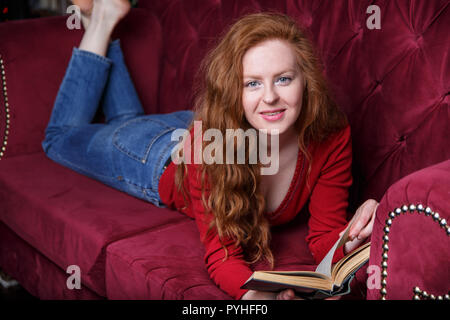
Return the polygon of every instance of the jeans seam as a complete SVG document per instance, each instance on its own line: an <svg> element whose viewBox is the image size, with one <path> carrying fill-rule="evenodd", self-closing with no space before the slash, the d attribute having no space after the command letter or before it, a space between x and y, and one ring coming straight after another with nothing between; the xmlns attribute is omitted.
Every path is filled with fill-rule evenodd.
<svg viewBox="0 0 450 320"><path fill-rule="evenodd" d="M158 139L171 131L175 130L173 129L168 129L163 132L162 131L159 135L152 139L152 140L145 153L145 162L147 162L148 156L149 153L151 148L156 141ZM160 156L159 158L160 162L162 160L162 156Z"/></svg>

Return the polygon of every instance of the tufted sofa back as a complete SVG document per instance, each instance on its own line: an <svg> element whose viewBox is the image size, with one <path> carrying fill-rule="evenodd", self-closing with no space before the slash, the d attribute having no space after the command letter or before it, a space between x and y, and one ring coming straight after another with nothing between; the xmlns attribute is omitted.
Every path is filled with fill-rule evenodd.
<svg viewBox="0 0 450 320"><path fill-rule="evenodd" d="M160 20L163 42L158 109L168 112L192 107L192 94L193 78L202 58L226 27L242 15L260 11L278 11L293 17L307 31L316 47L324 65L324 70L336 100L348 116L352 130L354 157L353 169L354 175L351 204L353 208L367 198L380 199L389 186L401 178L415 171L450 158L449 138L450 134L449 94L450 90L450 0L382 0L374 1L352 0L276 0L141 0L140 6L151 10ZM367 22L375 11L367 12L369 5L377 5L380 10L380 29L369 29Z"/></svg>

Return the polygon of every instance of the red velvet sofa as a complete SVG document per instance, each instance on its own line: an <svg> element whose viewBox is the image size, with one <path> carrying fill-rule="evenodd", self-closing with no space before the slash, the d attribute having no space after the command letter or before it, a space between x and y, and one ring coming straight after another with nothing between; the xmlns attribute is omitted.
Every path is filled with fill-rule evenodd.
<svg viewBox="0 0 450 320"><path fill-rule="evenodd" d="M368 1L248 0L141 0L138 7L118 27L114 36L121 38L126 60L147 113L168 112L191 108L193 79L201 59L223 29L242 14L270 10L289 14L305 28L316 46L336 100L348 116L352 130L354 157L349 216L366 199L373 198L380 201L373 232L370 261L357 275L350 298L385 299L410 299L445 298L450 288L449 226L450 214L450 114L449 110L450 74L450 0L421 1L391 0ZM15 278L34 296L47 299L231 299L209 279L203 260L204 253L194 221L178 212L159 208L115 190L54 163L44 155L41 144L56 94L69 60L72 48L78 45L83 31L66 28L66 16L1 23L0 28L0 225L0 268ZM304 240L307 230L308 211L303 211L291 225L273 228L276 269L315 268L314 261ZM81 289L69 289L66 284L70 264L79 266L81 273ZM366 13L370 2L380 9L381 29L369 29L367 22L374 12ZM255 264L254 269L264 269L265 265Z"/></svg>

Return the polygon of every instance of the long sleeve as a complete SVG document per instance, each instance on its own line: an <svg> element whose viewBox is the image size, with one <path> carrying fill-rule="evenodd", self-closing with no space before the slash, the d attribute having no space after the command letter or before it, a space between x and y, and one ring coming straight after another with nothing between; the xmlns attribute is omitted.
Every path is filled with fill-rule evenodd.
<svg viewBox="0 0 450 320"><path fill-rule="evenodd" d="M344 130L332 136L324 143L320 146L316 153L319 162L323 163L320 168L317 179L313 187L309 202L310 219L309 220L309 232L306 239L310 249L316 262L320 262L339 237L339 233L344 230L347 224L348 190L352 183L351 167L352 161L352 148L351 141L350 128L348 125ZM333 261L334 263L344 256L343 247L336 251Z"/></svg>

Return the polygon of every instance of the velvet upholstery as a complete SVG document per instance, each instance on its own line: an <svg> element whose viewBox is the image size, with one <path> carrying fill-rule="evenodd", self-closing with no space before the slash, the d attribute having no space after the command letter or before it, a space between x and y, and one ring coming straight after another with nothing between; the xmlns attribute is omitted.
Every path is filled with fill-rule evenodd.
<svg viewBox="0 0 450 320"><path fill-rule="evenodd" d="M0 221L0 242L2 246L0 253L1 268L9 274L14 274L15 279L21 284L23 284L28 292L34 296L43 299L54 299L87 300L98 300L104 298L88 288L83 282L80 289L69 290L66 285L69 274L54 263L28 243L21 238L13 231Z"/></svg>
<svg viewBox="0 0 450 320"><path fill-rule="evenodd" d="M442 146L448 144L449 121L450 63L448 58L450 21L449 0L424 1L416 0L373 1L381 10L381 29L370 30L366 26L368 3L360 0L312 1L308 0L264 1L247 1L233 0L219 1L201 0L189 1L167 0L142 1L141 5L150 8L160 19L164 44L158 105L165 110L177 110L186 106L186 98L191 96L194 73L201 58L214 43L216 35L243 14L267 10L283 12L296 19L306 30L317 49L337 102L346 113L351 124L354 149L355 203L370 198L380 199L392 183L414 171L450 158L450 149L443 150ZM433 144L428 144L428 138L432 134L434 138Z"/></svg>
<svg viewBox="0 0 450 320"><path fill-rule="evenodd" d="M187 217L175 211L160 209L142 200L136 200L132 197L84 176L77 174L68 169L48 160L44 153L39 152L32 154L3 159L0 181L0 197L3 208L0 213L1 220L32 246L65 271L69 265L78 265L83 273L83 283L100 295L106 296L106 291L104 278L106 254L106 248L109 244L124 238L181 221L189 220ZM40 172L40 176L36 176L36 172Z"/></svg>
<svg viewBox="0 0 450 320"><path fill-rule="evenodd" d="M450 240L446 230L432 216L421 213L408 211L397 216L392 221L389 233L386 286L386 299L412 299L414 295L414 288L417 287L435 296L443 296L450 291L450 257L449 250ZM375 248L381 248L384 244L383 236L385 235L386 220L390 218L389 213L405 205L409 206L410 204L428 206L433 212L438 213L441 218L450 221L450 189L449 185L450 177L450 159L443 162L416 172L398 181L387 190L379 206L370 244ZM382 251L378 249L371 254L368 265L382 267ZM369 286L367 293L367 299L379 299L381 295L379 288Z"/></svg>
<svg viewBox="0 0 450 320"><path fill-rule="evenodd" d="M371 1L381 8L381 30L371 30L366 27L368 3L363 1L259 0L139 0L139 6L119 25L114 37L120 37L126 60L146 113L167 112L192 108L195 73L202 58L226 27L243 14L268 10L287 13L302 25L315 45L335 99L348 116L352 131L354 159L353 166L354 179L349 214L367 198L381 200L375 223L369 265L380 266L383 230L387 214L400 205L420 202L433 208L449 221L448 197L450 188L448 160L450 156L449 142L450 42L450 1L392 0ZM55 164L45 156L40 146L55 97L73 48L81 40L82 30L67 30L65 17L57 17L0 23L0 53L5 72L0 89L0 144L8 138L0 162L0 266L33 294L41 298L78 299L110 298L123 299L229 299L209 278L203 264L203 253L194 222L180 213L160 208L126 195ZM441 294L450 289L450 283L428 276L430 270L449 266L448 237L429 216L411 215L396 218L391 233L387 287L387 299L410 299L414 285L435 294ZM292 225L275 228L272 246L276 252L277 269L315 268L305 241L308 212L302 212ZM76 292L65 287L66 267L73 264L79 265L82 272L82 290ZM363 289L366 276L363 268L353 285ZM380 298L378 289L367 290L367 299ZM423 240L411 247L411 235ZM10 123L7 135L5 123L8 115ZM266 265L256 264L254 269L264 269ZM6 114L6 93L9 108Z"/></svg>

